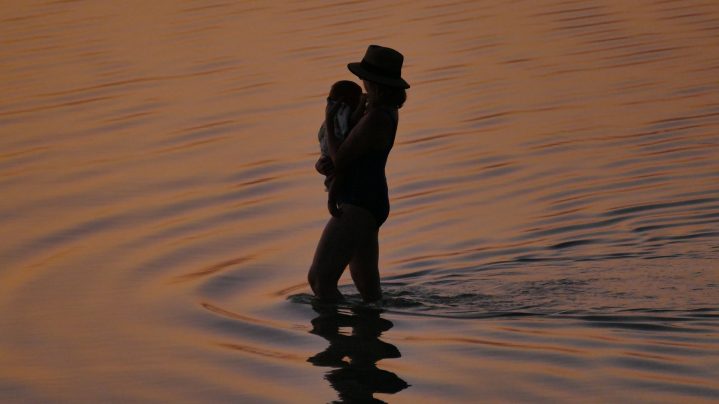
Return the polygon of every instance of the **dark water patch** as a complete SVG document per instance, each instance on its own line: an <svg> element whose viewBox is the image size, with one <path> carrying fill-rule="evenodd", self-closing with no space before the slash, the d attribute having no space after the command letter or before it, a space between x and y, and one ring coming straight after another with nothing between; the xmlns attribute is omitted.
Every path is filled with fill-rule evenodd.
<svg viewBox="0 0 719 404"><path fill-rule="evenodd" d="M603 325L644 329L645 326L652 330L681 331L692 331L701 332L707 330L692 330L684 327L689 326L697 319L678 310L668 310L648 312L646 309L640 310L634 309L631 315L609 314L594 314L590 315L574 316L574 318L594 323L599 326ZM661 313L664 315L648 315L651 313ZM628 312L625 310L620 310L620 312Z"/></svg>
<svg viewBox="0 0 719 404"><path fill-rule="evenodd" d="M252 260L256 260L256 255L241 257L247 259L248 263L236 264L231 259L223 262L230 262L229 266L223 268L220 273L202 274L207 276L190 279L196 284L198 293L208 299L219 299L230 298L239 293L244 293L252 289L254 285L262 282L266 277L269 270L268 266L251 262Z"/></svg>
<svg viewBox="0 0 719 404"><path fill-rule="evenodd" d="M297 335L301 335L307 331L307 327L290 327L286 324L229 310L211 302L203 302L199 306L200 310L195 310L191 313L186 314L183 321L190 323L193 329L199 329L212 335L216 341L221 336L229 343L235 342L239 345L256 347L255 351L250 353L262 354L262 352L275 352L279 349L284 350L287 341L293 341L293 344L312 346L307 339L296 338ZM285 355L281 355L280 359L296 360L296 354L289 353Z"/></svg>
<svg viewBox="0 0 719 404"><path fill-rule="evenodd" d="M193 281L210 276L214 276L218 273L225 270L229 267L245 263L253 259L255 257L249 256L240 257L234 258L210 265L199 270L177 276L173 279L173 283L181 283L191 281Z"/></svg>
<svg viewBox="0 0 719 404"><path fill-rule="evenodd" d="M719 393L719 389L708 386L704 386L689 380L682 384L681 378L671 377L662 377L657 380L641 380L636 377L625 380L618 379L613 382L624 388L630 388L654 393L659 392L667 395L680 397L685 396L701 398L711 401L715 400Z"/></svg>
<svg viewBox="0 0 719 404"><path fill-rule="evenodd" d="M174 236L168 240L159 240L151 238L131 242L122 247L129 248L138 248L142 245L160 245L159 241L179 243L177 248L169 249L163 249L164 252L155 254L152 258L139 263L133 272L127 274L128 278L136 280L154 276L160 276L177 271L181 267L186 268L189 264L204 265L216 258L216 251L225 249L251 256L260 256L276 238L278 233L285 231L291 231L298 232L305 229L309 226L307 222L301 222L290 227L262 229L255 232L229 232L221 238L205 234L195 236L191 233L183 237ZM242 287L249 287L250 285L243 283Z"/></svg>
<svg viewBox="0 0 719 404"><path fill-rule="evenodd" d="M685 221L677 223L664 224L658 225L653 225L643 226L632 229L633 232L642 233L663 229L673 228L677 227L694 226L698 225L711 224L719 222L719 220L707 220L703 221ZM719 216L719 214L707 215L710 216Z"/></svg>
<svg viewBox="0 0 719 404"><path fill-rule="evenodd" d="M703 206L690 210L678 210L674 209L660 212L656 212L651 215L645 216L647 217L637 216L635 223L639 225L650 224L663 224L670 223L677 221L700 221L704 219L709 219L719 217L719 205L710 205L708 206ZM700 193L703 194L713 194L718 193L713 190Z"/></svg>
<svg viewBox="0 0 719 404"><path fill-rule="evenodd" d="M563 201L576 194L586 194L588 190L595 189L592 187L588 187L580 189L572 189L567 186L578 184L582 184L595 183L599 182L602 178L596 175L575 175L567 177L566 169L550 173L545 178L553 178L555 181L530 190L542 190L546 191L551 190L558 190L553 192L538 196L534 200L537 202L548 202L555 203Z"/></svg>
<svg viewBox="0 0 719 404"><path fill-rule="evenodd" d="M632 313L708 313L715 312L715 309L707 308L699 308L687 310L665 309L653 308L628 308L619 311L621 312Z"/></svg>
<svg viewBox="0 0 719 404"><path fill-rule="evenodd" d="M245 183L263 178L268 178L278 176L288 176L300 169L306 169L305 165L306 161L300 161L290 162L278 160L259 160L254 162L248 163L232 170L233 172L225 178L225 182L240 183Z"/></svg>
<svg viewBox="0 0 719 404"><path fill-rule="evenodd" d="M549 194L543 197L537 199L537 201L546 201L552 204L556 210L556 206L566 206L567 202L572 203L582 203L588 206L594 202L603 199L607 199L622 192L629 192L638 190L658 189L667 186L669 177L659 174L655 174L650 176L643 176L625 181L618 181L610 184L603 181L595 183L592 186L569 189ZM573 183L579 183L579 178L568 182Z"/></svg>
<svg viewBox="0 0 719 404"><path fill-rule="evenodd" d="M492 312L479 312L468 310L447 310L457 302L444 305L440 302L446 300L448 296L434 295L427 295L419 297L410 293L400 293L395 294L389 291L385 291L381 302L367 304L363 302L361 296L356 293L352 293L350 288L341 287L345 300L332 304L338 307L348 309L362 307L401 315L446 318L467 319L490 318L535 316L535 313L525 313L520 311L502 312L498 311ZM305 304L313 304L317 299L312 295L304 293L288 296L288 300L294 303ZM460 300L469 301L475 299L476 295L465 294L460 296Z"/></svg>
<svg viewBox="0 0 719 404"><path fill-rule="evenodd" d="M517 240L525 240L531 238L535 238L552 235L555 235L583 230L593 230L600 228L608 227L626 220L627 218L623 217L596 221L593 222L560 226L543 230L533 230L529 231L524 235L514 238Z"/></svg>
<svg viewBox="0 0 719 404"><path fill-rule="evenodd" d="M683 256L679 254L656 254L654 255L649 255L641 256L642 259L648 260L652 260L670 258L679 258ZM658 248L656 247L655 247L653 248Z"/></svg>
<svg viewBox="0 0 719 404"><path fill-rule="evenodd" d="M205 195L167 204L168 205L153 209L150 215L156 218L166 218L183 214L196 210L234 202L245 202L260 197L267 197L281 188L287 181L281 181L274 178L270 180L252 184L246 184L239 187L239 190L228 190L222 193L209 196ZM174 201L178 198L171 198Z"/></svg>
<svg viewBox="0 0 719 404"><path fill-rule="evenodd" d="M169 139L157 143L156 146L161 149L171 146L175 146L195 141L215 138L219 135L240 133L244 130L251 128L256 125L249 123L240 123L230 120L213 122L185 130L182 130L183 135L176 135Z"/></svg>
<svg viewBox="0 0 719 404"><path fill-rule="evenodd" d="M92 189L82 189L72 193L65 193L26 202L16 208L11 212L0 212L0 217L25 217L34 215L41 211L49 206L59 207L66 207L70 206L87 209L108 206L120 201L130 203L142 199L142 196L151 191L158 193L176 192L185 189L191 188L200 184L202 180L198 177L188 177L161 181L150 181L132 184L126 187L115 186L111 192L98 192ZM57 182L74 180L79 178L70 175L60 177ZM99 170L98 175L105 174L104 170ZM88 171L83 174L90 175L93 171Z"/></svg>
<svg viewBox="0 0 719 404"><path fill-rule="evenodd" d="M404 273L397 275L389 276L385 278L384 279L392 281L400 279L404 279L411 278L420 277L424 275L432 274L433 270L429 269L431 270L421 270Z"/></svg>
<svg viewBox="0 0 719 404"><path fill-rule="evenodd" d="M481 262L489 258L493 258L503 256L507 256L526 255L541 250L539 247L524 247L520 248L516 248L496 249L478 252L466 252L460 255L462 256L453 258L456 259L461 259L462 261L477 262ZM439 257L434 258L424 257L419 258L412 258L401 265L401 267L408 268L415 268L420 267L433 266L436 268L442 265L446 260Z"/></svg>
<svg viewBox="0 0 719 404"><path fill-rule="evenodd" d="M584 239L582 240L573 240L560 243L550 246L551 249L556 249L554 250L570 248L583 245L592 244L599 242L601 241L599 240Z"/></svg>
<svg viewBox="0 0 719 404"><path fill-rule="evenodd" d="M712 238L719 237L719 232L711 231L707 231L705 232L701 232L690 234L671 236L660 236L652 237L647 239L648 242L664 241L673 242L678 242L690 240L695 239Z"/></svg>
<svg viewBox="0 0 719 404"><path fill-rule="evenodd" d="M94 108L98 108L97 104L107 105L107 101L119 99L119 95L105 95L107 96L85 97L75 97L71 100L65 102L47 103L34 103L39 105L35 105L7 111L0 111L0 117L31 114L36 113L54 111L60 110L64 113L75 113L83 109Z"/></svg>
<svg viewBox="0 0 719 404"><path fill-rule="evenodd" d="M122 117L116 122L105 124L90 128L87 131L88 134L101 135L120 132L157 122L158 118L156 117L142 117L134 116L132 117Z"/></svg>
<svg viewBox="0 0 719 404"><path fill-rule="evenodd" d="M701 376L705 374L704 370L690 365L682 364L672 358L666 357L657 357L651 358L652 355L640 354L629 352L624 352L624 356L608 358L605 360L618 368L631 369L641 371L650 371L656 373L679 374L685 375L685 377L697 376Z"/></svg>
<svg viewBox="0 0 719 404"><path fill-rule="evenodd" d="M137 217L127 213L117 213L89 220L64 228L56 230L33 240L29 241L15 249L8 252L6 257L9 257L11 262L21 262L33 256L43 255L50 250L55 250L64 246L71 245L78 245L96 237L100 233L127 227L138 224Z"/></svg>
<svg viewBox="0 0 719 404"><path fill-rule="evenodd" d="M22 150L18 150L0 155L0 170L17 170L32 164L36 164L41 163L43 159L47 158L48 155L53 153L52 147L44 145L42 146L38 146ZM4 176L5 172L0 171L0 178Z"/></svg>
<svg viewBox="0 0 719 404"><path fill-rule="evenodd" d="M131 248L137 247L151 243L153 244L175 240L194 234L199 234L210 229L246 219L272 215L283 203L278 202L246 201L247 203L242 208L234 207L224 212L209 216L203 216L170 225L164 226L159 230L138 238L133 242L126 245Z"/></svg>

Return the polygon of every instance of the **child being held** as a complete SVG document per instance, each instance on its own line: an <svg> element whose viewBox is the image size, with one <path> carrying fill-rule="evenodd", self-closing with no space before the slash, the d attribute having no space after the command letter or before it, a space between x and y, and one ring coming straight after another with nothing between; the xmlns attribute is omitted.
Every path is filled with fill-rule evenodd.
<svg viewBox="0 0 719 404"><path fill-rule="evenodd" d="M339 102L342 104L335 116L334 135L342 143L354 125L359 119L364 110L360 107L364 100L361 87L353 81L342 80L333 84L328 97L327 102L330 107L335 103ZM318 137L322 158L329 158L329 148L325 124L324 121L319 130ZM328 175L325 180L326 191L328 190L333 180L333 175Z"/></svg>

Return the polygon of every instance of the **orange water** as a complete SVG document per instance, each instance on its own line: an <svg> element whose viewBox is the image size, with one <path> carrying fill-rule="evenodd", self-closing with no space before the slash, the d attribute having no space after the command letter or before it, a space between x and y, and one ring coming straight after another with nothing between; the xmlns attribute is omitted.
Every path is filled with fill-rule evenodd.
<svg viewBox="0 0 719 404"><path fill-rule="evenodd" d="M383 2L0 1L0 402L318 402L378 399L390 402L574 401L713 401L719 393L719 3L711 1L531 1ZM322 180L313 170L326 93L333 81L352 78L344 65L359 60L370 42L397 48L405 54L404 76L412 84L387 169L393 211L380 233L380 263L387 300L381 310L359 306L348 276L342 289L351 301L339 307L312 306L304 280L318 237L327 218Z"/></svg>

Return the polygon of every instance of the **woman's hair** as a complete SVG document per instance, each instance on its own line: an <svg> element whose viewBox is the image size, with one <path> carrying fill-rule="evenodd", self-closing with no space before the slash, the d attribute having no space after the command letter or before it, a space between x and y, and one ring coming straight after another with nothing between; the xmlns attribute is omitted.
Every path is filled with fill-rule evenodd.
<svg viewBox="0 0 719 404"><path fill-rule="evenodd" d="M371 82L376 89L376 99L370 100L373 104L397 107L398 109L402 107L407 98L405 89L398 87L391 87L375 82Z"/></svg>

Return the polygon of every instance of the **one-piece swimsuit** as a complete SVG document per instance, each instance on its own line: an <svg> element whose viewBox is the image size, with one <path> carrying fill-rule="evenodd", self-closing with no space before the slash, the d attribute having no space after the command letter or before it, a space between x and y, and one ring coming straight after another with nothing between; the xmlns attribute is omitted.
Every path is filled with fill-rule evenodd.
<svg viewBox="0 0 719 404"><path fill-rule="evenodd" d="M390 208L387 181L385 171L386 162L395 140L397 125L397 109L379 108L379 110L384 111L394 124L389 144L384 149L372 149L352 163L349 168L348 175L338 196L338 202L351 204L367 209L374 217L379 228L388 218Z"/></svg>

